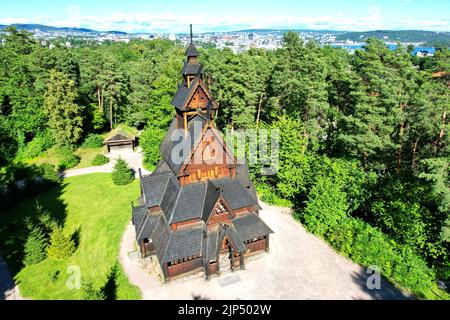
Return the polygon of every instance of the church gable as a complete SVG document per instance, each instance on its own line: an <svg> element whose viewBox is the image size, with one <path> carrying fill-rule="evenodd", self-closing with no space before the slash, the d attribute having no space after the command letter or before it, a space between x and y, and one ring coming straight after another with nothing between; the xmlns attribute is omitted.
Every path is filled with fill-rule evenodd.
<svg viewBox="0 0 450 320"><path fill-rule="evenodd" d="M189 160L182 171L184 176L190 176L190 181L199 181L211 178L216 178L225 177L230 175L230 165L235 164L235 158L231 151L226 145L222 137L216 134L212 128L208 128L203 135L200 142L193 152Z"/></svg>
<svg viewBox="0 0 450 320"><path fill-rule="evenodd" d="M230 219L234 218L234 213L226 202L221 196L216 203L207 220L207 224L210 225L217 223L229 223Z"/></svg>
<svg viewBox="0 0 450 320"><path fill-rule="evenodd" d="M198 86L195 92L189 102L187 106L187 108L192 109L206 109L207 107L208 102L210 102L210 100L207 95L204 89L200 86Z"/></svg>

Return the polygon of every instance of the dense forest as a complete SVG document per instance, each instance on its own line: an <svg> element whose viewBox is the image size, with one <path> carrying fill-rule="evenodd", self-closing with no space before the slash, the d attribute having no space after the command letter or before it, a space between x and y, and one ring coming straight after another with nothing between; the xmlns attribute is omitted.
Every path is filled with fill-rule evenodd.
<svg viewBox="0 0 450 320"><path fill-rule="evenodd" d="M440 49L435 56L419 59L410 55L407 48L400 46L393 51L378 39L368 39L365 49L351 55L343 49L323 47L312 41L304 43L297 33L289 32L284 35L284 48L273 51L253 49L241 54L210 48L200 49L205 81L210 87L219 105L217 125L223 130L257 128L280 129L280 165L276 175L264 176L255 164L250 169L262 200L277 204L291 204L297 217L308 230L326 239L334 248L362 265L377 265L385 276L421 297L436 298L446 294L437 287L439 281L450 282L450 216L448 111L450 104L450 53L448 49ZM35 41L29 33L9 28L0 51L0 154L2 205L8 206L18 200L16 182L27 168L24 160L42 155L51 148L73 151L94 135L104 133L122 123L143 130L139 142L144 150L146 164L150 169L159 159L158 147L173 116L174 109L170 102L180 82L184 48L167 40L135 41L68 48L62 42L51 49Z"/></svg>

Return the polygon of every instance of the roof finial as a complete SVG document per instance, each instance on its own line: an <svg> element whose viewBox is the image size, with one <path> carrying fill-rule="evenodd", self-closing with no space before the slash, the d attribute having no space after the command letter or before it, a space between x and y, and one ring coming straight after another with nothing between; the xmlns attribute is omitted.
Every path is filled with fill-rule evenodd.
<svg viewBox="0 0 450 320"><path fill-rule="evenodd" d="M193 37L192 24L190 24L190 39L191 45L193 42Z"/></svg>

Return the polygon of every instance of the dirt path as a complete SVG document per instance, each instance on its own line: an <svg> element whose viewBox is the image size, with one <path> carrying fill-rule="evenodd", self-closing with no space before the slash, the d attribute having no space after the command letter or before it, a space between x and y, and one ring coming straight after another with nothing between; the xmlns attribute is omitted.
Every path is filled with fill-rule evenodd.
<svg viewBox="0 0 450 320"><path fill-rule="evenodd" d="M134 229L130 222L122 239L119 259L131 283L137 285L142 291L143 299L191 299L200 297L210 299L403 299L408 298L399 291L382 279L380 290L369 290L366 285L368 275L365 269L338 254L322 240L307 232L302 225L293 219L287 208L280 208L261 203L262 207L261 216L274 231L270 240L270 253L264 253L251 260L246 261L246 270L225 274L219 277L214 277L207 281L200 275L187 279L179 279L167 284L162 284L154 272L150 272L142 268L142 261L136 258L136 254L134 246Z"/></svg>
<svg viewBox="0 0 450 320"><path fill-rule="evenodd" d="M137 148L134 152L130 150L124 150L112 153L106 155L110 160L110 162L104 165L100 166L95 166L77 169L72 169L64 171L64 177L68 177L81 175L95 173L107 173L112 172L115 164L118 158L125 160L128 164L130 168L134 170L137 177L138 173L138 170L141 169L142 173L145 174L151 173L145 169L142 164L143 162L143 153L141 149Z"/></svg>

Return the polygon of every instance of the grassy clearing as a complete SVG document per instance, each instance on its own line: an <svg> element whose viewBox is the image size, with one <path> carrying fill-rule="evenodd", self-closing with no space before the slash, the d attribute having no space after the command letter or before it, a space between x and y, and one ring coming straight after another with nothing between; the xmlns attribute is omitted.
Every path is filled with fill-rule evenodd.
<svg viewBox="0 0 450 320"><path fill-rule="evenodd" d="M105 147L100 148L80 148L75 151L74 154L80 157L80 163L72 169L84 168L92 166L92 161L97 154L107 152ZM39 165L45 163L49 163L55 165L57 168L62 158L58 154L56 149L52 148L46 152L46 153L39 157L25 161L25 163L30 164Z"/></svg>
<svg viewBox="0 0 450 320"><path fill-rule="evenodd" d="M67 272L69 266L79 266L82 276L91 279L96 288L102 288L109 299L140 299L140 293L138 288L130 284L124 275L118 262L118 256L120 241L126 225L130 218L130 201L135 199L139 191L138 181L126 186L117 186L112 183L110 174L99 173L88 175L78 176L65 179L62 187L50 190L35 198L26 200L10 210L0 215L0 254L5 258L13 272L23 295L35 299L81 299L81 290L71 290L65 285L71 274ZM47 210L51 212L54 218L64 223L64 231L75 239L78 243L76 252L69 258L62 260L52 260L48 258L40 263L35 265L25 267L21 265L23 254L23 246L27 233L23 220L27 216L32 217L36 214L35 209L36 199Z"/></svg>
<svg viewBox="0 0 450 320"><path fill-rule="evenodd" d="M92 166L92 162L97 154L102 154L106 153L106 147L101 147L103 148L79 148L79 149L75 151L75 155L79 156L80 158L80 162L74 169L80 168L91 167Z"/></svg>

